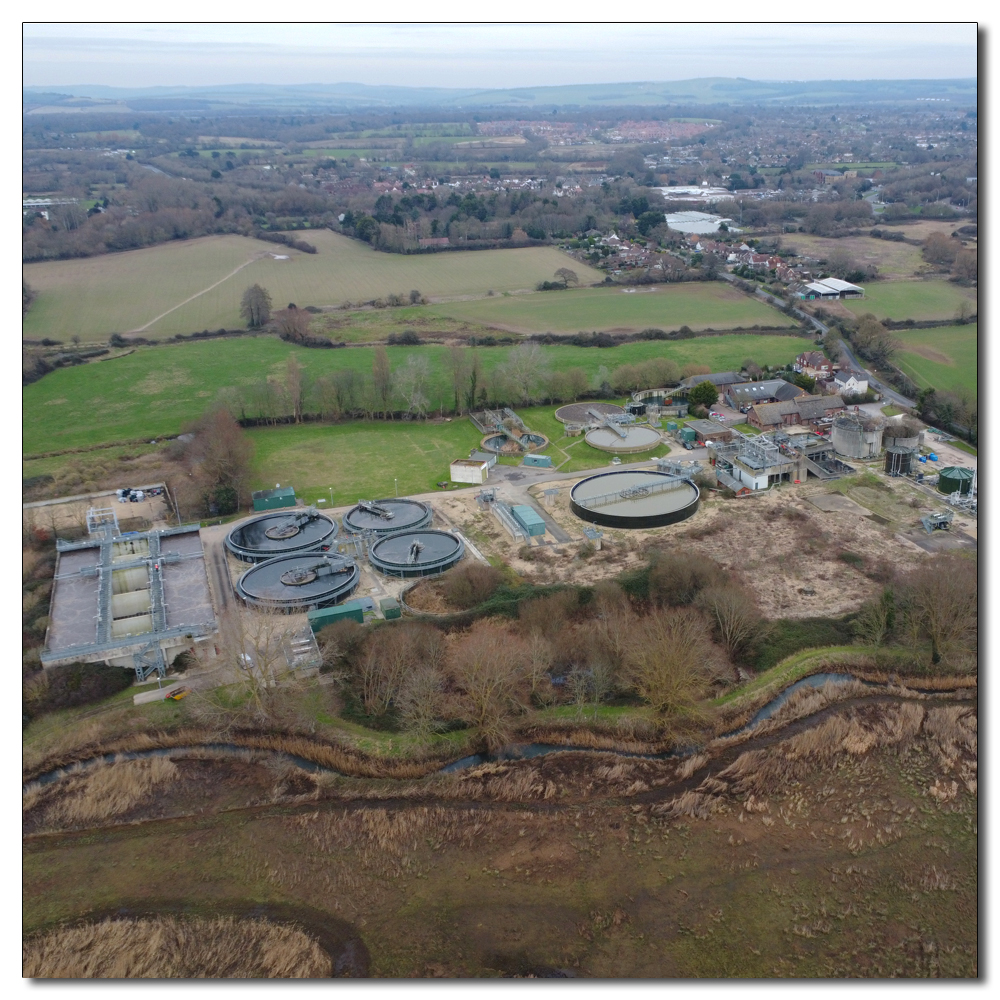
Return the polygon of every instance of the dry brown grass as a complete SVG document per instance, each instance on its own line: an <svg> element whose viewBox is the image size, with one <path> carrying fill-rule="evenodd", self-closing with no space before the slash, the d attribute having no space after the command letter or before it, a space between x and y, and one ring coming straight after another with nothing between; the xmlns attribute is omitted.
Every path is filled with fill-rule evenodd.
<svg viewBox="0 0 1000 1000"><path fill-rule="evenodd" d="M73 727L57 750L44 754L37 752L24 754L24 772L27 779L57 768L66 767L98 756L158 748L193 747L220 741L220 735L212 730L200 728L184 728L172 732L134 733L109 737L102 723L96 722L87 726ZM441 764L435 760L408 760L369 758L339 746L294 733L231 732L226 734L225 741L249 750L275 750L298 756L348 776L376 778L419 778L436 770Z"/></svg>
<svg viewBox="0 0 1000 1000"><path fill-rule="evenodd" d="M257 919L179 919L161 917L137 919L108 919L98 923L62 928L26 940L23 945L23 977L62 979L175 978L329 978L332 973L331 959L313 939L297 928Z"/></svg>
<svg viewBox="0 0 1000 1000"><path fill-rule="evenodd" d="M63 781L43 787L29 786L22 799L23 814L42 805L46 809L40 825L51 828L90 826L99 824L123 815L149 800L158 787L175 779L178 772L177 766L164 756L154 758L97 764L67 776Z"/></svg>
<svg viewBox="0 0 1000 1000"><path fill-rule="evenodd" d="M716 808L706 799L716 797L721 809L727 797L750 797L757 801L765 801L768 796L780 794L808 772L830 765L840 755L860 757L878 748L906 744L918 735L925 717L924 707L916 702L908 701L896 704L875 704L832 715L818 724L767 749L749 750L741 754L727 767L706 779L692 792L686 792L654 808L654 814L669 817L687 815L705 819ZM941 729L948 724L942 716Z"/></svg>

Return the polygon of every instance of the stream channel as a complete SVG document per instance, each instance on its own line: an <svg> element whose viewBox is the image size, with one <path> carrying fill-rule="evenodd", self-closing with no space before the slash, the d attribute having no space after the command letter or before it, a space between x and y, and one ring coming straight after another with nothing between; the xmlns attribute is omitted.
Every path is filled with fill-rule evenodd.
<svg viewBox="0 0 1000 1000"><path fill-rule="evenodd" d="M311 773L342 774L334 769L322 766L303 757L281 751L256 749L228 743L207 743L191 746L171 747L104 754L44 773L24 785L23 792L32 786L45 785L100 763L161 757L178 757L207 750L220 754L266 754L273 760L287 763ZM691 756L699 751L699 747L685 747L661 753L647 754L565 744L528 743L511 745L495 755L477 754L466 756L442 766L436 773L453 773L492 761L528 759L561 752L595 753L636 759L661 760ZM849 674L818 673L795 682L762 707L746 724L719 737L724 738L748 732L770 717L797 691L804 688L818 689L829 683L843 683L858 679ZM874 688L883 686L872 682L862 682Z"/></svg>

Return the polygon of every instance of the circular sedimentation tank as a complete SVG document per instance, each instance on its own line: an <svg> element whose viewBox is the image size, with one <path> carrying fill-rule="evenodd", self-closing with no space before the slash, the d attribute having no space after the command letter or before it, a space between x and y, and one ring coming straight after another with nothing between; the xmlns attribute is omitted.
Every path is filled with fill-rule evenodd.
<svg viewBox="0 0 1000 1000"><path fill-rule="evenodd" d="M645 452L657 446L661 440L660 433L651 427L636 425L622 427L626 437L622 437L611 428L606 426L596 428L588 432L585 437L587 444L599 450L611 453L626 454Z"/></svg>
<svg viewBox="0 0 1000 1000"><path fill-rule="evenodd" d="M374 501L361 501L343 516L343 529L350 534L359 534L370 531L380 534L386 534L404 530L413 530L429 526L434 515L428 505L408 498L393 498Z"/></svg>
<svg viewBox="0 0 1000 1000"><path fill-rule="evenodd" d="M240 560L248 562L257 562L285 554L322 550L333 544L338 532L338 527L334 519L313 508L297 509L293 508L272 512L253 518L234 527L227 536L225 542L227 549Z"/></svg>
<svg viewBox="0 0 1000 1000"><path fill-rule="evenodd" d="M537 451L545 447L548 443L548 439L543 435L532 432L499 431L488 435L483 438L480 446L482 450L500 455L515 456Z"/></svg>
<svg viewBox="0 0 1000 1000"><path fill-rule="evenodd" d="M625 410L619 405L599 402L595 403L580 402L563 405L554 412L555 419L563 423L589 423L596 420L590 411L595 411L605 416L622 414Z"/></svg>
<svg viewBox="0 0 1000 1000"><path fill-rule="evenodd" d="M358 586L360 575L359 567L353 559L321 552L282 555L256 564L241 575L236 585L237 594L249 605L268 610L292 613L334 605L348 598Z"/></svg>
<svg viewBox="0 0 1000 1000"><path fill-rule="evenodd" d="M439 530L401 531L384 537L375 542L369 549L369 560L372 566L383 574L400 577L421 577L442 573L460 561L465 553L463 540L448 532Z"/></svg>
<svg viewBox="0 0 1000 1000"><path fill-rule="evenodd" d="M570 494L570 507L575 515L591 523L620 528L650 528L678 523L693 515L698 510L700 495L698 487L689 479L649 470L604 472L582 480L573 487Z"/></svg>

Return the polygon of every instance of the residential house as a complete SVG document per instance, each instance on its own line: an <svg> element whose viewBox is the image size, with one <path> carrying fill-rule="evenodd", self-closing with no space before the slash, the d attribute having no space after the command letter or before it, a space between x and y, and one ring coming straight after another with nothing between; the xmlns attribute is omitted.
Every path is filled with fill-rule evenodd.
<svg viewBox="0 0 1000 1000"><path fill-rule="evenodd" d="M802 424L815 426L825 419L830 418L844 409L845 405L840 396L804 395L788 401L753 405L747 413L747 423L761 430L773 430L781 427Z"/></svg>
<svg viewBox="0 0 1000 1000"><path fill-rule="evenodd" d="M852 370L836 371L832 379L835 393L853 395L867 393L869 386L868 377L866 373Z"/></svg>
<svg viewBox="0 0 1000 1000"><path fill-rule="evenodd" d="M821 352L817 351L807 351L799 355L796 359L795 367L796 371L803 373L812 378L827 378L832 377L834 363Z"/></svg>

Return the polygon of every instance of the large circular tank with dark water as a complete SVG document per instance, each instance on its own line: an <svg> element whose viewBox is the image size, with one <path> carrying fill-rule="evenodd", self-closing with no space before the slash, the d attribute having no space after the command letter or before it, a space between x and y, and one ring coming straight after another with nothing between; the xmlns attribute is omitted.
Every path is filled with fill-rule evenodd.
<svg viewBox="0 0 1000 1000"><path fill-rule="evenodd" d="M570 493L570 506L573 513L585 521L610 527L625 528L648 528L674 524L692 516L698 509L700 497L699 489L691 480L651 470L627 470L599 474L582 480L573 487Z"/></svg>
<svg viewBox="0 0 1000 1000"><path fill-rule="evenodd" d="M258 562L284 554L307 551L318 551L333 544L338 532L338 526L332 518L312 508L293 508L268 513L243 522L232 529L225 541L227 549L241 561Z"/></svg>
<svg viewBox="0 0 1000 1000"><path fill-rule="evenodd" d="M404 578L427 576L442 573L460 561L464 554L464 544L462 540L449 532L438 530L419 530L393 533L377 540L369 549L369 561L374 568L385 574Z"/></svg>
<svg viewBox="0 0 1000 1000"><path fill-rule="evenodd" d="M343 527L348 534L359 534L370 531L380 534L386 534L406 529L413 530L429 526L434 516L429 506L418 501L407 498L393 498L374 501L361 501L343 516Z"/></svg>
<svg viewBox="0 0 1000 1000"><path fill-rule="evenodd" d="M249 605L267 610L291 613L334 605L346 599L357 588L360 577L359 567L353 559L322 552L284 555L258 563L242 574L236 585L237 594Z"/></svg>

